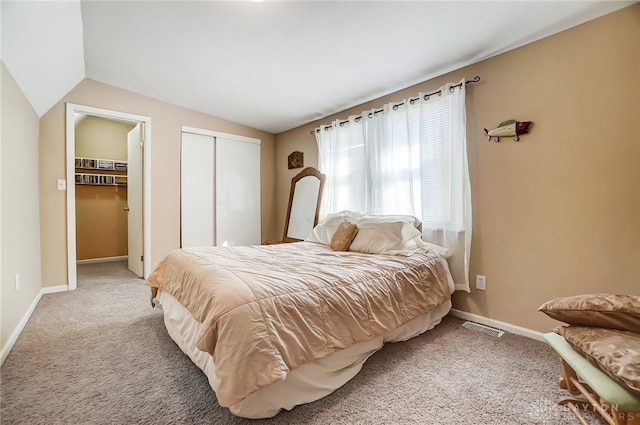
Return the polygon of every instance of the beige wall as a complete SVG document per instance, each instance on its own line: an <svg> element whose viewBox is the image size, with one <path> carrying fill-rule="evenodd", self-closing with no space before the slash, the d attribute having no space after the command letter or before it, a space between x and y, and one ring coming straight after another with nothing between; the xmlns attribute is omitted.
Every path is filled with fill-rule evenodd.
<svg viewBox="0 0 640 425"><path fill-rule="evenodd" d="M75 151L76 157L100 158L126 161L128 156L127 149L127 142L128 132L133 129L136 125L117 122L112 120L94 116L87 116L75 125L75 138L76 142Z"/></svg>
<svg viewBox="0 0 640 425"><path fill-rule="evenodd" d="M0 256L1 286L0 290L1 308L0 346L5 355L5 345L36 299L41 288L40 245L38 167L39 118L2 62L1 71L1 164L0 176L2 199L0 218L1 240ZM20 289L15 289L15 274L19 275ZM50 182L55 190L56 186L55 182Z"/></svg>
<svg viewBox="0 0 640 425"><path fill-rule="evenodd" d="M276 237L274 222L274 135L143 96L86 78L40 119L40 201L43 206L41 213L42 278L43 286L67 284L66 225L65 192L57 191L55 181L65 176L65 102L151 117L151 267L155 267L166 253L179 247L180 217L179 181L181 126L189 126L261 139L262 213L262 239Z"/></svg>
<svg viewBox="0 0 640 425"><path fill-rule="evenodd" d="M309 130L333 120L437 88L445 83L480 75L482 82L467 87L468 150L473 202L473 236L470 270L471 280L479 273L487 276L486 290L454 294L454 308L538 331L548 331L558 323L537 312L537 307L550 298L575 294L604 292L640 294L640 4L628 8L534 43L276 136L277 223L283 223L288 197L286 190L294 170L286 170L286 156L293 150L304 151L306 166L317 166L317 145ZM507 138L498 143L486 141L482 131L510 118L534 122L529 134L516 143Z"/></svg>
<svg viewBox="0 0 640 425"><path fill-rule="evenodd" d="M115 185L76 185L76 260L82 260L126 256L128 252L128 228L127 213L124 209L127 205L127 188Z"/></svg>

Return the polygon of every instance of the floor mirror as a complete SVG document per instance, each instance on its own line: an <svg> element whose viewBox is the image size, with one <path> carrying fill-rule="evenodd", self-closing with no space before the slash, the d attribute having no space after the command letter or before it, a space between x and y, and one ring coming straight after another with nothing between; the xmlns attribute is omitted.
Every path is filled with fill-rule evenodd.
<svg viewBox="0 0 640 425"><path fill-rule="evenodd" d="M318 217L325 175L321 173L316 169L312 167L307 167L292 178L289 199L282 240L280 241L265 241L265 244L296 242L304 240L318 222Z"/></svg>

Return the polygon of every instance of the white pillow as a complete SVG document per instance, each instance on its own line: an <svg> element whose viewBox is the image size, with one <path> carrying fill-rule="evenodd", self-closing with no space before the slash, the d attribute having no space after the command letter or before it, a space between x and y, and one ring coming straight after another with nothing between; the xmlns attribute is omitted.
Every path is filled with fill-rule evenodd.
<svg viewBox="0 0 640 425"><path fill-rule="evenodd" d="M417 252L423 252L428 250L426 243L422 241L420 231L405 221L391 221L379 222L367 220L363 220L357 223L359 231L349 248L350 251L355 251L374 254L403 255L409 256Z"/></svg>
<svg viewBox="0 0 640 425"><path fill-rule="evenodd" d="M326 245L331 245L331 240L333 236L343 219L349 219L357 224L358 218L363 216L363 214L345 210L340 212L329 214L319 223L314 228L305 239L305 241L320 243Z"/></svg>
<svg viewBox="0 0 640 425"><path fill-rule="evenodd" d="M393 253L404 250L404 242L403 227L412 228L408 223L402 221L380 222L373 222L367 221L357 223L358 228L358 232L348 250L353 251L375 254L382 254ZM414 232L419 232L414 227Z"/></svg>

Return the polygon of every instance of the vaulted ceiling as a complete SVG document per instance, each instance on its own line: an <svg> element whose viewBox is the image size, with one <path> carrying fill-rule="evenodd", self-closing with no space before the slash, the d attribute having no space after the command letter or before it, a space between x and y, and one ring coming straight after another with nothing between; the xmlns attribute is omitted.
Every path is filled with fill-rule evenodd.
<svg viewBox="0 0 640 425"><path fill-rule="evenodd" d="M272 133L278 133L529 43L630 5L632 1L317 1L54 1L38 2L2 0L2 59L40 117L85 77Z"/></svg>

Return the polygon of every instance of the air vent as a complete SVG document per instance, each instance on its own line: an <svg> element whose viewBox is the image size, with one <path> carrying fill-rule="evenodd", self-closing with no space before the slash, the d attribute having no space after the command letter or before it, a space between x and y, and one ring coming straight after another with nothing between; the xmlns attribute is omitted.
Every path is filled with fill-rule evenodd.
<svg viewBox="0 0 640 425"><path fill-rule="evenodd" d="M468 329L474 330L493 336L497 337L501 337L504 333L504 331L494 328L483 325L468 321L466 321L462 326Z"/></svg>

